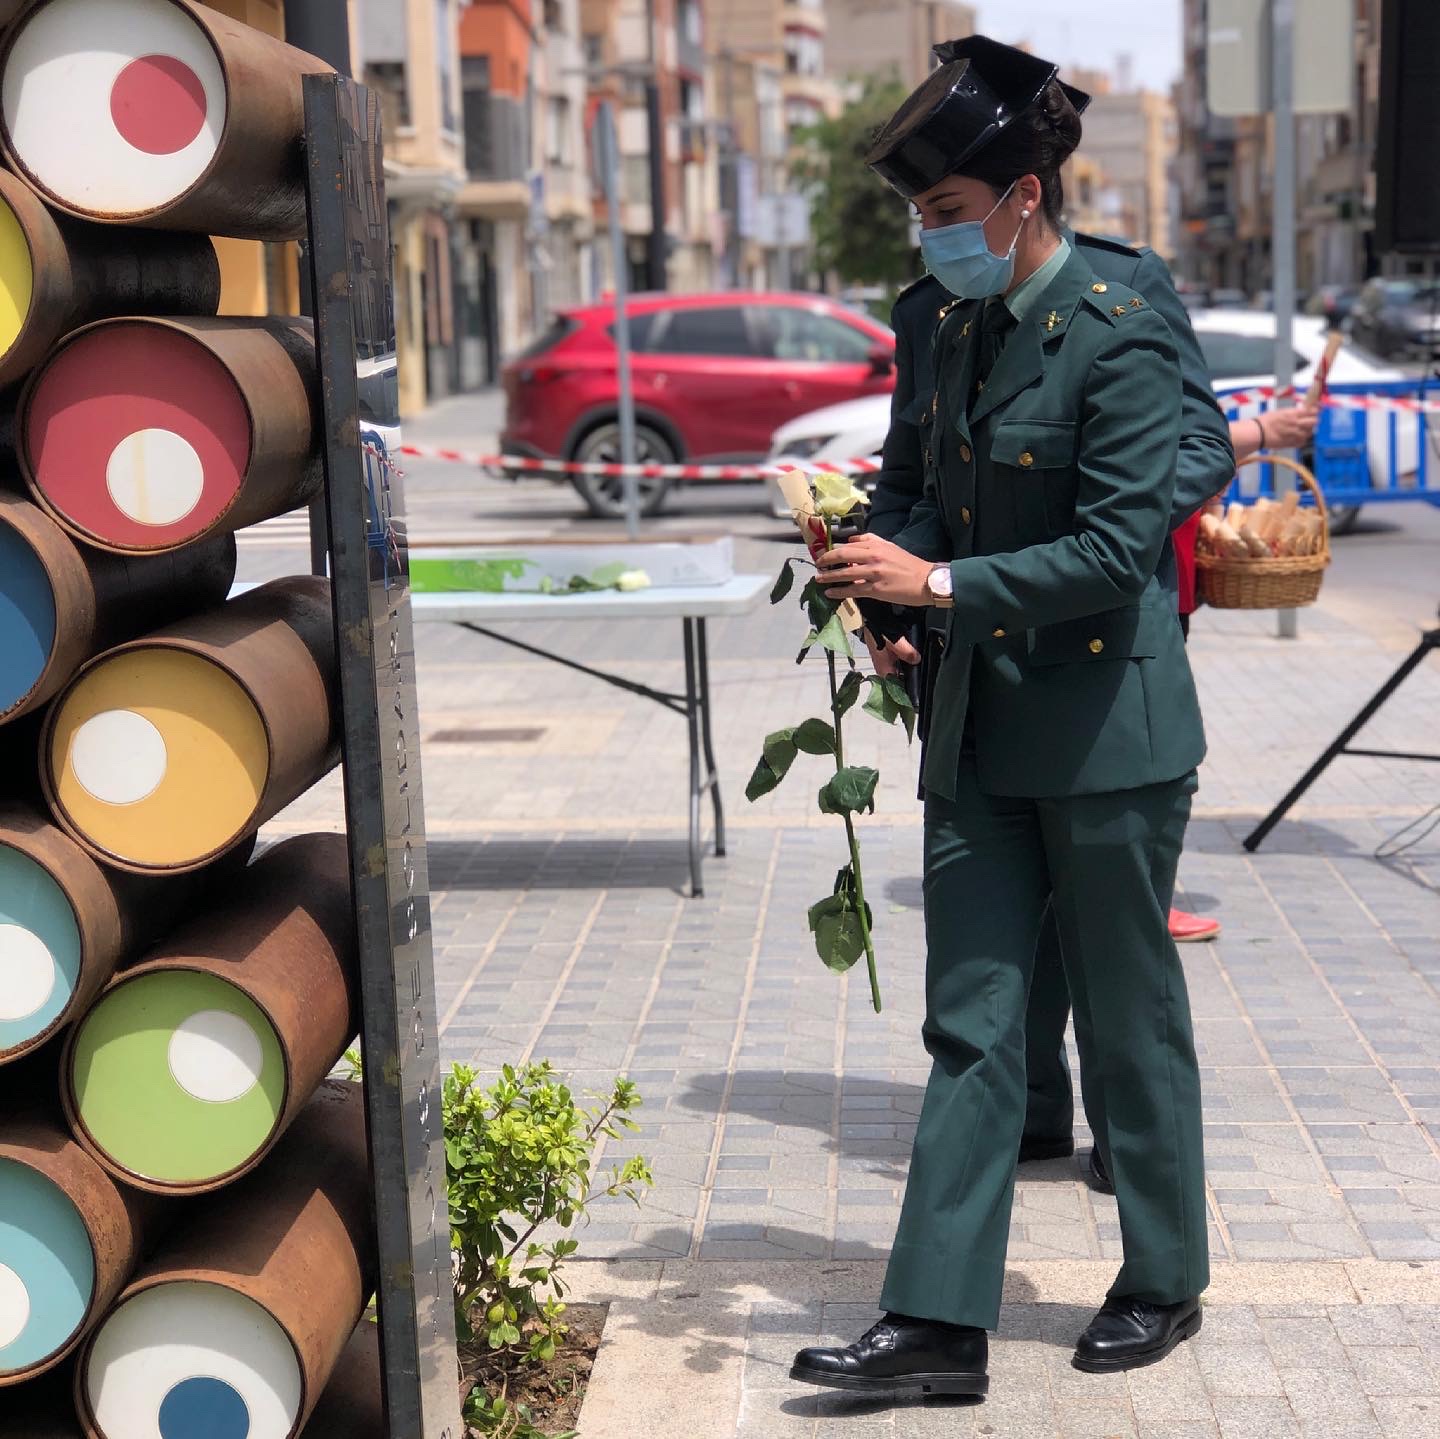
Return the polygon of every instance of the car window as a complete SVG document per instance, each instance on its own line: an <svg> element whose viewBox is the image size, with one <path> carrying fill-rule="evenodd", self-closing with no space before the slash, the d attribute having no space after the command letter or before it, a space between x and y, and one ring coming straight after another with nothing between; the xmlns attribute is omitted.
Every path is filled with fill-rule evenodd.
<svg viewBox="0 0 1440 1439"><path fill-rule="evenodd" d="M655 311L628 315L630 348L639 353L648 349L651 336L657 316ZM613 341L615 337L616 326L612 322L607 328L607 332Z"/></svg>
<svg viewBox="0 0 1440 1439"><path fill-rule="evenodd" d="M824 363L865 363L876 341L863 331L834 316L792 306L758 306L751 312L763 353L779 360Z"/></svg>
<svg viewBox="0 0 1440 1439"><path fill-rule="evenodd" d="M553 317L548 327L535 339L515 356L517 363L536 358L548 351L580 327L577 319L567 315L558 315Z"/></svg>
<svg viewBox="0 0 1440 1439"><path fill-rule="evenodd" d="M757 353L747 330L744 313L740 307L715 306L663 311L665 323L655 325L647 337L648 343L643 347L651 353L754 357Z"/></svg>
<svg viewBox="0 0 1440 1439"><path fill-rule="evenodd" d="M1196 333L1213 383L1248 376L1273 374L1275 369L1275 341L1268 337L1221 331L1201 330ZM1297 353L1293 361L1295 369L1304 369L1309 362Z"/></svg>

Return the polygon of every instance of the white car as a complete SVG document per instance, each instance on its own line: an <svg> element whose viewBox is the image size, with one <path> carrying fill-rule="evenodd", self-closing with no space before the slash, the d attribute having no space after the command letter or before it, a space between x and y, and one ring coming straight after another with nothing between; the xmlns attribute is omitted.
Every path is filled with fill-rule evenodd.
<svg viewBox="0 0 1440 1439"><path fill-rule="evenodd" d="M789 421L774 432L768 463L790 460L801 460L818 465L878 455L890 423L891 397L887 394L878 394L840 403L809 412ZM791 513L779 488L778 480L772 478L769 482L773 514L778 518L789 519Z"/></svg>
<svg viewBox="0 0 1440 1439"><path fill-rule="evenodd" d="M773 435L770 462L798 459L817 464L877 456L889 427L890 397L878 394L807 413L779 428ZM1199 310L1190 316L1218 393L1273 386L1275 321L1274 314L1231 310ZM1329 377L1333 384L1363 384L1405 380L1405 371L1383 364L1348 344L1339 349ZM1295 386L1304 391L1325 348L1327 329L1321 317L1296 316L1293 333L1296 355ZM1389 466L1389 428L1382 415L1372 415L1365 431L1372 483L1386 484ZM1415 415L1401 414L1397 426L1396 446L1401 476L1415 472L1418 460L1418 425ZM771 481L772 507L777 517L790 517L776 482ZM1259 401L1240 406L1231 418L1248 418L1262 409ZM1246 477L1246 488L1254 488L1257 472L1252 469ZM1358 506L1335 518L1352 521Z"/></svg>

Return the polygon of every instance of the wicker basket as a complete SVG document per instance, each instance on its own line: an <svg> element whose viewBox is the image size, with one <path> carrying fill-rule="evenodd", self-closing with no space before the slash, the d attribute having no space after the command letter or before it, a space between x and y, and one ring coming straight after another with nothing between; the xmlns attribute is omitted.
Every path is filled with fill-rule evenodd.
<svg viewBox="0 0 1440 1439"><path fill-rule="evenodd" d="M1232 609L1288 609L1311 605L1318 597L1324 571L1331 559L1328 516L1322 492L1312 473L1305 466L1278 454L1257 454L1241 464L1268 463L1289 468L1312 494L1322 522L1320 551L1304 556L1236 557L1218 555L1196 546L1196 579L1200 597L1212 607Z"/></svg>

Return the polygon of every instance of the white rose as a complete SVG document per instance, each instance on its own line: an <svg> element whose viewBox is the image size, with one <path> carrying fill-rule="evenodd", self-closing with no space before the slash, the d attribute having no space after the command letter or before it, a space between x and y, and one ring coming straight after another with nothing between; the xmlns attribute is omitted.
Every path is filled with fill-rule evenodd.
<svg viewBox="0 0 1440 1439"><path fill-rule="evenodd" d="M648 574L641 570L632 570L621 573L616 581L616 588L623 592L637 591L651 586L652 582Z"/></svg>

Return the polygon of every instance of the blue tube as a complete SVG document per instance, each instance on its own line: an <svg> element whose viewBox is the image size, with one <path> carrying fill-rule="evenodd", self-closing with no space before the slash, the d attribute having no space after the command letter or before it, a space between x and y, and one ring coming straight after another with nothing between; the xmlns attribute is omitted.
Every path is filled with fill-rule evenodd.
<svg viewBox="0 0 1440 1439"><path fill-rule="evenodd" d="M7 525L0 524L0 716L20 703L36 685L52 652L56 628L56 607L52 588L37 555L21 536Z"/></svg>

